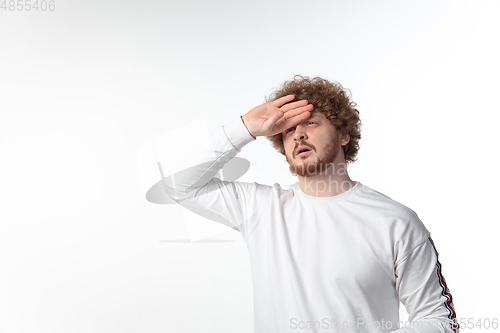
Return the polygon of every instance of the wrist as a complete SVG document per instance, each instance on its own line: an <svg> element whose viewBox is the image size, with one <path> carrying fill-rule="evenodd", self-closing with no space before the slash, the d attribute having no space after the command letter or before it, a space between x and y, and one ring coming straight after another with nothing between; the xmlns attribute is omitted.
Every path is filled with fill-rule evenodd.
<svg viewBox="0 0 500 333"><path fill-rule="evenodd" d="M243 117L244 116L240 116L242 121L250 135L255 139L257 138L249 131L249 130L247 126Z"/></svg>

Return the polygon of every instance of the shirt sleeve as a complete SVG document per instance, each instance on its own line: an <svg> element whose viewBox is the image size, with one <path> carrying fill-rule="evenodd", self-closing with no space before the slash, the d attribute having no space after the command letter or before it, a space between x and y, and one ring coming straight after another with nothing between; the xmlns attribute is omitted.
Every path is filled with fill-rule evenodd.
<svg viewBox="0 0 500 333"><path fill-rule="evenodd" d="M408 255L395 265L396 283L396 290L402 303L404 304L409 315L409 323L398 329L392 332L403 333L458 333L459 331L456 321L456 315L453 303L453 299L447 284L443 276L441 264L438 259L438 253L433 242L431 237L429 236Z"/></svg>
<svg viewBox="0 0 500 333"><path fill-rule="evenodd" d="M234 181L224 181L215 177L225 164L239 153L244 146L250 142L256 140L249 132L240 117L212 132L210 136L210 142L205 142L193 151L175 167L173 172L164 178L162 182L167 193L176 202L195 213L211 220L225 225L239 231L245 221L249 209L248 204L254 195L256 183L249 183Z"/></svg>

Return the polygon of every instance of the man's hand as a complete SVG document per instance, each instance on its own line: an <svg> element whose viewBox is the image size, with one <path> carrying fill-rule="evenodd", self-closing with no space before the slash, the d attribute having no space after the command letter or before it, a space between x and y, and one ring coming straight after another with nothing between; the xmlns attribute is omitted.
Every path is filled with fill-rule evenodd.
<svg viewBox="0 0 500 333"><path fill-rule="evenodd" d="M263 104L254 108L241 117L250 134L255 137L260 136L271 136L282 132L291 127L295 126L310 116L310 111L312 111L314 107L312 104L308 104L308 100L301 100L283 106L282 105L295 99L295 95L288 95L271 102Z"/></svg>

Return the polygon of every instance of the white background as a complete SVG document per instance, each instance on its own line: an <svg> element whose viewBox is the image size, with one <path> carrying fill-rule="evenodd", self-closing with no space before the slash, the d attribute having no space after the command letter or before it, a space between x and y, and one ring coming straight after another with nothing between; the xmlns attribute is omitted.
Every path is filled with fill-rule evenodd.
<svg viewBox="0 0 500 333"><path fill-rule="evenodd" d="M210 131L246 113L282 82L297 74L325 77L351 89L363 122L359 160L348 169L351 177L414 209L432 234L459 318L499 318L498 267L498 135L500 54L498 44L500 2L496 1L155 1L55 1L55 11L0 10L0 332L122 332L253 332L253 294L247 248L239 233L228 228L204 242L191 243L182 209L177 205L152 204L145 199L147 190L160 179L155 157L148 153L154 138L164 138L157 153L176 163L178 155L167 153L168 145L180 146L197 138L196 133L174 131L179 127L202 121ZM265 138L259 138L238 154L252 162L250 170L241 180L286 186L294 181L283 157L273 150ZM470 331L485 332L477 327Z"/></svg>

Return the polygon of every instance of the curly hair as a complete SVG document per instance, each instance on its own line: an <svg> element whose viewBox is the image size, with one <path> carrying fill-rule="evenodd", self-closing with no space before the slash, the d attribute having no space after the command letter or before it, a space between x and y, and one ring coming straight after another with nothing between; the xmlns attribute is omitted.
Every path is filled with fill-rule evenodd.
<svg viewBox="0 0 500 333"><path fill-rule="evenodd" d="M361 122L359 116L359 112L355 107L357 104L350 99L351 95L350 91L337 82L331 82L320 77L309 78L308 76L295 75L293 80L284 82L281 87L269 96L265 98L266 102L270 102L290 94L295 94L295 99L289 103L299 100L305 99L314 105L314 110L322 112L342 135L349 134L350 140L343 148L346 163L351 163L355 161L359 148L359 141L361 138ZM285 156L285 151L281 132L272 136L265 137L271 141L273 147Z"/></svg>

